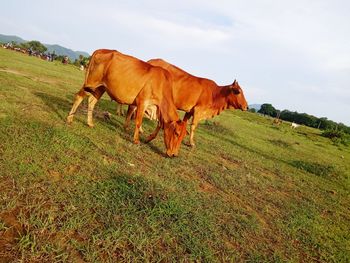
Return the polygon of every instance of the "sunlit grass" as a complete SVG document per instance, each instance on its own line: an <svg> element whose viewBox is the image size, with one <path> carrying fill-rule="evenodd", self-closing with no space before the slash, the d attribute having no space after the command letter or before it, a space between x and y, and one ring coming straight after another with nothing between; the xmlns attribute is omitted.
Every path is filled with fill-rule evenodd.
<svg viewBox="0 0 350 263"><path fill-rule="evenodd" d="M124 117L114 116L115 104L106 96L96 105L94 129L86 126L86 103L78 110L74 123L70 126L65 125L65 118L70 109L74 95L82 85L84 74L72 66L51 63L0 48L0 259L11 261L46 262L144 262L151 261L178 262L185 261L224 262L347 262L350 255L349 211L350 153L348 146L334 144L317 130L304 127L292 131L287 124L273 127L271 119L247 112L228 111L213 119L201 122L196 133L196 149L182 144L179 158L165 158L162 133L151 144L132 145L132 128L127 133L122 127ZM155 123L144 121L146 135L154 129ZM113 114L111 119L103 118L104 110Z"/></svg>

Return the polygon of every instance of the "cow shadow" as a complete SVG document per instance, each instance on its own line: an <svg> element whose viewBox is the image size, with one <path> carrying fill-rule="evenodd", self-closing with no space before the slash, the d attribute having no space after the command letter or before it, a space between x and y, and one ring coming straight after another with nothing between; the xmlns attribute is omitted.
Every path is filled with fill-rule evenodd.
<svg viewBox="0 0 350 263"><path fill-rule="evenodd" d="M42 100L46 106L52 110L52 112L56 114L58 118L65 121L67 109L69 109L69 101L67 100L62 99L62 98L50 95L45 93L39 92L33 92L34 95Z"/></svg>
<svg viewBox="0 0 350 263"><path fill-rule="evenodd" d="M67 99L56 96L41 92L34 92L34 95L41 99L44 103L61 121L65 123L69 112L73 104L74 96L67 95L66 98ZM110 111L110 107L106 107L107 103L103 101L100 105L96 105L93 118L95 123L100 124L113 131L118 130L122 130L123 126L121 121L108 116L103 112ZM81 118L74 118L74 122L79 122L83 124L87 125L86 119L87 117L87 99L85 98L79 106L74 116L84 116L86 120L81 120Z"/></svg>
<svg viewBox="0 0 350 263"><path fill-rule="evenodd" d="M164 151L163 151L152 142L147 142L149 143L142 142L146 145L155 153L163 157L167 157L167 156Z"/></svg>
<svg viewBox="0 0 350 263"><path fill-rule="evenodd" d="M132 142L132 135L134 130L131 126L128 131L124 129L124 117L118 116L106 116L105 112L111 112L115 111L116 104L111 102L107 100L100 100L97 104L94 110L94 114L93 118L95 126L98 130L98 126L102 126L112 131L125 140ZM72 106L74 96L70 96L68 95L64 98L56 96L41 92L34 92L33 94L37 97L41 99L48 108L64 123L66 123L66 118ZM74 122L78 122L83 124L87 126L87 100L86 97L78 108L75 115ZM157 154L164 156L166 155L156 146L151 142L146 144L151 150ZM140 138L142 143L146 145L145 141L148 134L146 134ZM80 118L75 118L78 116L84 116L84 119ZM145 125L149 124L146 120Z"/></svg>

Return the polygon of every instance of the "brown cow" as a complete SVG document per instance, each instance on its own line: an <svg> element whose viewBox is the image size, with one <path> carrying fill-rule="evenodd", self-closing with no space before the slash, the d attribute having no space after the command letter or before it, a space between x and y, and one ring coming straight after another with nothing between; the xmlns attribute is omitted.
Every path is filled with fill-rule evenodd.
<svg viewBox="0 0 350 263"><path fill-rule="evenodd" d="M186 134L186 123L180 120L173 102L172 91L172 79L170 74L165 70L114 50L107 50L103 49L94 51L86 73L84 85L76 95L73 106L67 118L67 122L71 123L77 108L88 92L94 95L89 97L88 116L88 123L92 127L92 112L95 105L102 95L106 91L111 98L119 103L137 106L136 115L136 124L134 134L134 143L139 144L139 129L142 123L142 119L145 109L150 105L155 105L158 107L161 125L164 129L164 140L168 156L177 156L182 140Z"/></svg>
<svg viewBox="0 0 350 263"><path fill-rule="evenodd" d="M230 85L222 86L218 86L214 81L207 79L194 76L175 66L161 59L152 59L147 62L152 65L161 67L167 70L173 76L173 95L176 108L186 112L184 119L185 122L193 116L190 133L190 145L194 147L194 132L200 120L211 118L219 114L224 110L230 108L245 110L247 110L247 103L242 90L236 80ZM161 127L157 127L156 131L148 138L148 142L154 138ZM129 125L130 116L127 116L125 127Z"/></svg>

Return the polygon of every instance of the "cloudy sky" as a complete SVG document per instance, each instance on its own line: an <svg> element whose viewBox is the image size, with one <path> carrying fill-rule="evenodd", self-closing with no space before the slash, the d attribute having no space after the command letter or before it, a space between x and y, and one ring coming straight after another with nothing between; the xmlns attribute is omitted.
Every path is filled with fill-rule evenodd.
<svg viewBox="0 0 350 263"><path fill-rule="evenodd" d="M146 60L160 57L195 75L212 79L220 85L230 84L237 78L249 103L270 103L279 109L288 109L293 111L304 112L350 125L350 1L344 0L219 0L178 0L174 1L150 0L123 1L119 0L81 1L77 0L43 1L10 0L1 2L0 34L16 35L28 40L38 40L44 43L61 45L76 50L86 51L90 53L99 48L110 48Z"/></svg>

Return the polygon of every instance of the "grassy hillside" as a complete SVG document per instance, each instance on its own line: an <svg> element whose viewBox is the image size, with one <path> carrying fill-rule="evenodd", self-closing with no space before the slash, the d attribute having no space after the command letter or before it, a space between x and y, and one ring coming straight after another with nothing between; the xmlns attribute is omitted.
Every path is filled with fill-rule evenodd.
<svg viewBox="0 0 350 263"><path fill-rule="evenodd" d="M197 148L192 149L183 144L178 158L165 158L162 134L151 144L132 145L132 131L123 131L123 117L114 116L109 120L104 119L104 110L114 113L115 105L106 95L96 106L94 129L86 126L86 102L77 113L75 121L70 127L65 124L65 118L70 109L74 95L82 85L83 73L72 66L47 62L0 48L0 262L187 262L191 261L208 262L349 262L350 236L350 150L344 146L333 145L328 139L321 137L319 130L303 127L293 131L286 123L276 128L270 120L249 112L229 111L199 125L196 135ZM156 126L147 120L144 127L146 135Z"/></svg>
<svg viewBox="0 0 350 263"><path fill-rule="evenodd" d="M74 62L75 59L79 59L79 55L83 55L83 56L87 57L91 56L86 52L82 51L74 51L65 47L55 44L42 44L47 47L47 52L52 53L53 51L57 55L67 56ZM0 43L6 43L14 41L14 42L21 43L27 42L27 41L22 39L22 38L16 36L4 35L0 34Z"/></svg>

